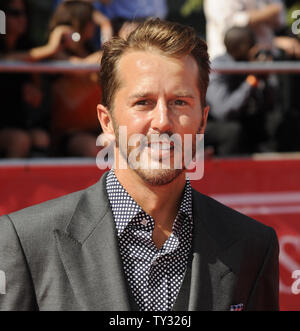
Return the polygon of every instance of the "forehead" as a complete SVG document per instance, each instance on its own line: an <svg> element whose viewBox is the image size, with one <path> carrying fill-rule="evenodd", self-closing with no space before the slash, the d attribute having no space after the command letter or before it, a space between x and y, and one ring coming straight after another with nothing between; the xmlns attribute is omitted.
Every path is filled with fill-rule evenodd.
<svg viewBox="0 0 300 331"><path fill-rule="evenodd" d="M192 56L188 55L181 57L172 57L161 54L159 51L131 51L124 54L121 58L118 65L118 74L121 87L140 84L141 85L166 83L170 79L169 83L188 85L197 85L198 81L198 66L195 60Z"/></svg>

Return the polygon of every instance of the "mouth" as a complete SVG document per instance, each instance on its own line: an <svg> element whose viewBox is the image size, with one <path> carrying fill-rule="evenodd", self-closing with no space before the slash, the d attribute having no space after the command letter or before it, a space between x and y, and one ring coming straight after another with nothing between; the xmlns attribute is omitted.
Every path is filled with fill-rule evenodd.
<svg viewBox="0 0 300 331"><path fill-rule="evenodd" d="M155 151L170 151L174 150L174 144L171 142L158 142L156 143L149 143L147 147L152 150Z"/></svg>
<svg viewBox="0 0 300 331"><path fill-rule="evenodd" d="M162 142L152 143L154 142L147 144L146 151L147 151L150 158L154 161L164 162L164 160L168 160L173 156L174 152L174 144L169 142L165 142L161 143Z"/></svg>

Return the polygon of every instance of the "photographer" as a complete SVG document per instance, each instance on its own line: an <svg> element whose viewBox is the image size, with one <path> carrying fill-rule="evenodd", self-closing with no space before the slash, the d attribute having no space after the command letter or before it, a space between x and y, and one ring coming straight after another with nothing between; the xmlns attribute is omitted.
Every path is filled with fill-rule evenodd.
<svg viewBox="0 0 300 331"><path fill-rule="evenodd" d="M5 54L0 54L1 58L9 60L15 60L35 62L47 59L62 60L68 60L75 63L82 62L99 64L101 57L101 53L98 48L94 47L93 40L96 26L93 20L93 7L89 2L74 0L65 2L58 6L51 19L49 37L46 44L38 47L24 49L13 49Z"/></svg>
<svg viewBox="0 0 300 331"><path fill-rule="evenodd" d="M261 48L271 50L276 56L280 56L282 51L288 57L300 58L300 44L298 40L284 31L286 27L284 0L229 0L225 1L215 0L204 0L204 10L207 22L207 39L210 55L212 59L220 55L225 52L224 37L226 32L229 28L234 26L245 27L250 27L255 33L257 43Z"/></svg>
<svg viewBox="0 0 300 331"><path fill-rule="evenodd" d="M207 95L207 100L211 107L211 117L207 131L207 137L206 141L214 146L217 150L217 154L225 155L241 153L251 153L268 151L274 147L270 145L270 139L267 128L267 120L268 114L274 110L275 98L276 81L272 81L273 77L242 74L235 74L231 75L212 72ZM262 61L271 60L270 53L259 48L256 44L255 37L251 29L247 27L233 27L227 31L224 41L226 47L227 53L218 57L213 61L213 65L220 64L232 63L240 61Z"/></svg>

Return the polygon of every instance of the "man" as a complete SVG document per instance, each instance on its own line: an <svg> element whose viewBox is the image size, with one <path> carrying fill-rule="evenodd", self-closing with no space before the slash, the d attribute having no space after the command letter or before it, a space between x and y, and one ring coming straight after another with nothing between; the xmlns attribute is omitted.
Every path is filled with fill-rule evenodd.
<svg viewBox="0 0 300 331"><path fill-rule="evenodd" d="M240 154L243 153L249 154L257 152L272 151L271 137L272 135L271 124L275 128L276 124L273 118L270 116L275 114L275 107L278 103L276 98L279 94L278 83L274 76L270 75L224 74L216 72L212 72L210 76L210 83L207 93L207 101L211 108L211 119L208 123L206 133L206 142L213 141L220 155ZM270 56L267 52L261 51L256 43L255 36L249 27L232 27L226 32L224 40L227 52L212 61L212 65L216 67L221 65L227 64L231 65L240 61L263 61Z"/></svg>
<svg viewBox="0 0 300 331"><path fill-rule="evenodd" d="M244 216L193 190L185 178L186 168L178 169L173 165L166 169L135 166L141 159L160 166L169 152L171 160L176 160L178 152L169 138L174 134L178 136L204 134L208 110L204 105L209 73L209 63L206 44L198 38L192 28L155 19L144 22L129 36L127 41L116 38L106 44L101 64L101 81L103 88L102 104L98 106L98 116L104 132L115 136L117 142L122 126L127 128L128 137L124 147L123 141L115 146L116 167L101 178L100 182L89 188L55 200L2 217L0 224L0 269L6 273L6 294L0 296L0 310L46 310L233 310L245 308L249 310L278 309L278 244L274 230ZM140 157L130 162L129 157L133 151L128 142L135 133L146 137L146 143L141 145ZM164 136L164 143L151 143L153 135ZM126 162L127 167L118 167L122 160ZM194 140L192 148L195 153Z"/></svg>

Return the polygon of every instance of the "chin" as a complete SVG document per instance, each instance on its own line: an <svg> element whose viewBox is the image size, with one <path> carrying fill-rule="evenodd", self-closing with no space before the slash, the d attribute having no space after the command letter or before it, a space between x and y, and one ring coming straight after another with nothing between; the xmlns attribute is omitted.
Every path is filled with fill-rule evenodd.
<svg viewBox="0 0 300 331"><path fill-rule="evenodd" d="M177 178L183 173L183 169L151 169L147 170L143 169L134 169L134 170L141 179L148 184L152 186L161 186L166 185L172 182Z"/></svg>

